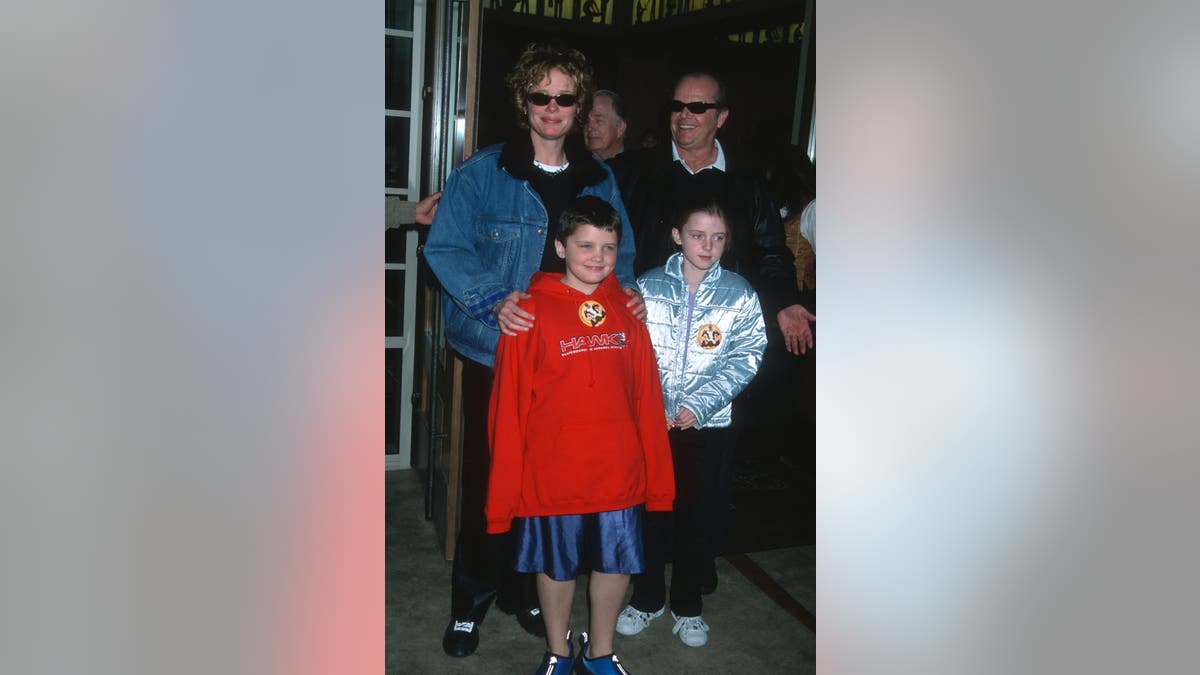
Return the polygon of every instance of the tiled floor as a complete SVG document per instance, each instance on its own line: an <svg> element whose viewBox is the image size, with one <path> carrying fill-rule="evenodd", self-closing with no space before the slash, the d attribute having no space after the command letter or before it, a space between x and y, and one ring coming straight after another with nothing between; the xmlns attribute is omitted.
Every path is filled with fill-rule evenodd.
<svg viewBox="0 0 1200 675"><path fill-rule="evenodd" d="M701 648L687 648L671 633L672 623L668 614L654 622L644 633L631 637L618 636L616 650L630 672L669 675L742 672L815 673L815 635L810 627L815 606L815 552L811 545L759 552L718 560L719 588L705 599L704 617L711 627L709 644ZM533 673L545 648L544 642L525 633L513 618L493 609L481 627L481 644L474 656L458 659L445 656L439 642L448 617L450 563L443 559L432 523L424 521L420 477L414 470L387 473L387 593L386 604L387 670L388 674ZM578 628L586 628L586 579L580 578L571 622Z"/></svg>

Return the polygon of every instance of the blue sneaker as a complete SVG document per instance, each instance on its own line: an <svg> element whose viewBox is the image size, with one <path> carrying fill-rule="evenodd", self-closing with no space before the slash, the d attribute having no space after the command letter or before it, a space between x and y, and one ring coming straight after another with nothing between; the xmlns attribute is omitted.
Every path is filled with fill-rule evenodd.
<svg viewBox="0 0 1200 675"><path fill-rule="evenodd" d="M566 657L549 652L545 652L543 660L533 675L570 675L575 668L576 659L573 654L573 647L571 644L571 635L569 630L567 635L568 653Z"/></svg>
<svg viewBox="0 0 1200 675"><path fill-rule="evenodd" d="M629 671L622 665L614 653L592 659L588 658L589 643L587 633L583 632L580 636L581 651L578 661L582 667L583 672L593 675L630 675Z"/></svg>

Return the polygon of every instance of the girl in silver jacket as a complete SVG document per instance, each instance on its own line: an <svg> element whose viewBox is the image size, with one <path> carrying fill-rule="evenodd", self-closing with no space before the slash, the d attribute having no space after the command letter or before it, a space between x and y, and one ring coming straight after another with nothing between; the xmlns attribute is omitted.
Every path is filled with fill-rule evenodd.
<svg viewBox="0 0 1200 675"><path fill-rule="evenodd" d="M636 635L665 612L667 600L663 566L669 558L674 561L669 600L675 624L673 631L686 646L699 647L707 643L709 627L702 618L702 588L712 585L715 515L726 510L735 436L730 426L733 398L747 386L758 370L767 341L762 313L757 295L744 278L721 267L720 259L733 246L723 212L713 199L706 197L685 203L674 218L670 236L681 250L672 255L664 266L647 272L637 282L647 308L646 320L659 366L676 479L676 499L673 513L647 514L644 523L646 572L633 578L634 593L617 620L618 633Z"/></svg>

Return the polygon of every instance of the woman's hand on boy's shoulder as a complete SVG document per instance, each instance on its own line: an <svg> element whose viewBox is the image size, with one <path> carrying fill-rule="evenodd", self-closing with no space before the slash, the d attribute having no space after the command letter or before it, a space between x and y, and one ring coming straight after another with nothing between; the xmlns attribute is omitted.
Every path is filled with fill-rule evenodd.
<svg viewBox="0 0 1200 675"><path fill-rule="evenodd" d="M535 318L533 314L519 307L518 303L524 299L533 297L529 294L521 291L513 291L502 300L492 310L497 317L497 321L501 331L504 335L515 336L519 332L528 332L532 327Z"/></svg>
<svg viewBox="0 0 1200 675"><path fill-rule="evenodd" d="M646 319L647 311L643 296L639 291L631 287L627 287L623 290L630 298L626 306L637 320L644 322Z"/></svg>

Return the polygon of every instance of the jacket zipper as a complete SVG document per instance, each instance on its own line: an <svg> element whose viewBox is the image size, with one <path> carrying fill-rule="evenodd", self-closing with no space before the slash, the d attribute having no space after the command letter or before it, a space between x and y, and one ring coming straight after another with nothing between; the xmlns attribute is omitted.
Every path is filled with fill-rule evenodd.
<svg viewBox="0 0 1200 675"><path fill-rule="evenodd" d="M689 284L686 279L682 279L683 289L683 309L681 313L683 321L680 332L680 340L678 344L678 357L676 361L677 376L673 388L672 404L675 408L674 412L678 414L679 400L682 396L683 385L686 374L687 351L690 344L690 333L693 321L693 301Z"/></svg>

